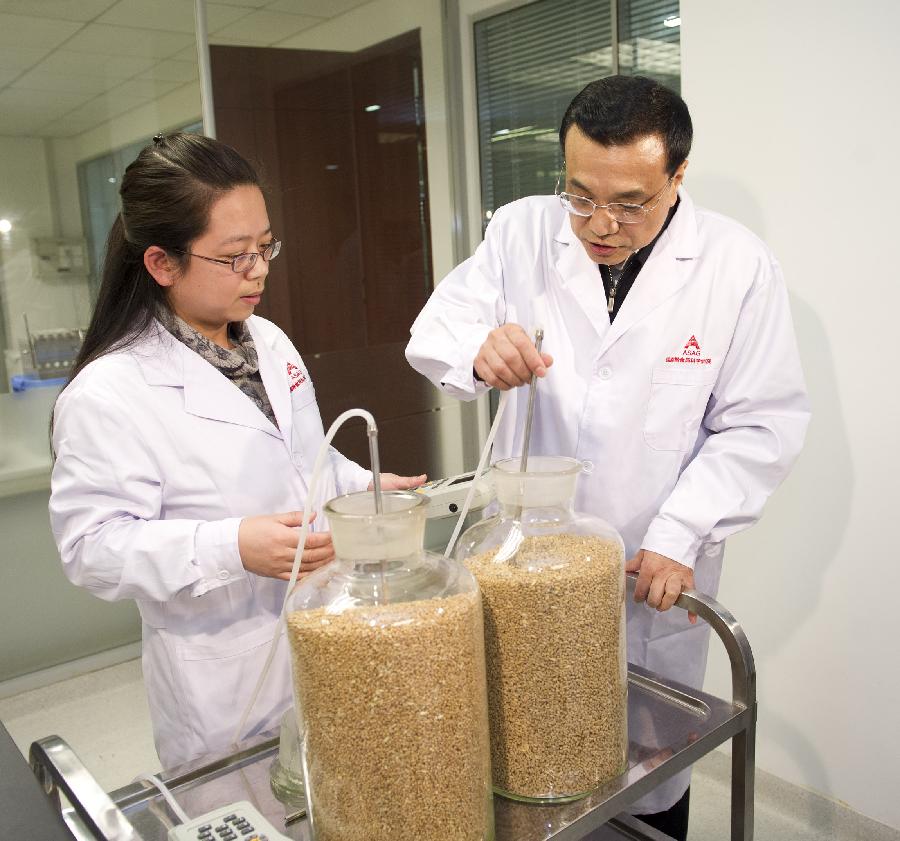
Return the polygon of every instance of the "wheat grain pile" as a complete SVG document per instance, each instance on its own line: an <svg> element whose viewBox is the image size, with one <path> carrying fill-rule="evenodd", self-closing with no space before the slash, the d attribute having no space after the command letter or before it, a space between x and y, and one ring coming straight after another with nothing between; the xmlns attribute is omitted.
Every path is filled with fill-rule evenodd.
<svg viewBox="0 0 900 841"><path fill-rule="evenodd" d="M496 549L464 560L481 587L484 607L493 783L499 792L525 798L564 797L588 792L623 771L627 754L627 677L624 648L622 549L618 544L595 537L566 534L525 538L512 561L494 563Z"/></svg>
<svg viewBox="0 0 900 841"><path fill-rule="evenodd" d="M317 841L488 841L494 836L487 727L482 608L476 592L414 602L352 609L337 615L319 609L290 613L287 620L293 660L296 696L306 726L311 814Z"/></svg>

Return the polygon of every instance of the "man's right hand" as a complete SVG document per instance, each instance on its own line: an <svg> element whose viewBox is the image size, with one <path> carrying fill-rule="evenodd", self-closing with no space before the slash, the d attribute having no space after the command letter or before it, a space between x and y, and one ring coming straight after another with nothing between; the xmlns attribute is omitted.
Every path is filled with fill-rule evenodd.
<svg viewBox="0 0 900 841"><path fill-rule="evenodd" d="M554 361L549 354L538 352L532 340L520 325L510 323L492 330L478 352L473 365L476 374L488 385L502 390L506 390L530 383L532 375L543 377Z"/></svg>
<svg viewBox="0 0 900 841"><path fill-rule="evenodd" d="M238 535L239 552L243 566L249 571L261 576L289 580L296 550L299 543L299 528L302 524L303 512L296 511L277 514L242 518ZM335 556L330 533L309 531L301 561L301 573L308 573L332 560ZM310 524L315 518L315 512L310 516Z"/></svg>

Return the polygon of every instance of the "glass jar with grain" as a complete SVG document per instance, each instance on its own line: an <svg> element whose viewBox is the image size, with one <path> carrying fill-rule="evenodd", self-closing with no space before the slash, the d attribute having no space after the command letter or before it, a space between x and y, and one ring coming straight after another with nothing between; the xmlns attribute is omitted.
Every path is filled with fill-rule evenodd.
<svg viewBox="0 0 900 841"><path fill-rule="evenodd" d="M381 513L375 513L373 492L338 497L325 505L337 558L301 581L289 600L286 616L309 815L314 841L394 841L405 838L427 841L490 841L494 836L491 791L482 601L475 578L460 563L423 551L426 498L413 492L383 493Z"/></svg>
<svg viewBox="0 0 900 841"><path fill-rule="evenodd" d="M518 458L499 461L491 471L500 507L499 513L469 528L460 538L455 554L478 580L484 604L490 728L494 791L504 796L525 801L567 801L583 796L624 771L627 755L627 667L625 649L625 602L624 545L617 531L602 519L573 510L577 480L583 466L573 458L531 456L523 473Z"/></svg>

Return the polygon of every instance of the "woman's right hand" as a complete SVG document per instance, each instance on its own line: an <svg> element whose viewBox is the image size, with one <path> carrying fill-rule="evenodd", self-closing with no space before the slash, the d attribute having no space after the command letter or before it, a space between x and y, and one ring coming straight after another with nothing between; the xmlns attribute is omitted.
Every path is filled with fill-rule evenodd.
<svg viewBox="0 0 900 841"><path fill-rule="evenodd" d="M299 528L302 524L303 511L242 518L238 535L239 552L243 566L249 571L261 576L289 580L299 539ZM329 562L335 557L330 533L309 531L301 561L300 573L308 573ZM315 518L315 512L310 516L310 524Z"/></svg>

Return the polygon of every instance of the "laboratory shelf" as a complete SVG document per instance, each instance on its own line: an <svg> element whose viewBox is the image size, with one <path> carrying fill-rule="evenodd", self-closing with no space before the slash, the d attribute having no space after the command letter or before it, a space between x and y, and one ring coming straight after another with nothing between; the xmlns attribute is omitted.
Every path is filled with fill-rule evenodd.
<svg viewBox="0 0 900 841"><path fill-rule="evenodd" d="M666 841L667 837L626 813L630 804L725 741L732 742L731 841L752 841L756 706L754 661L746 636L731 614L711 598L692 590L682 594L675 606L698 614L718 635L730 657L732 672L732 698L728 701L658 677L639 667L629 665L629 757L625 772L583 799L561 805L533 805L494 797L496 841L616 841ZM61 738L54 736L33 743L30 756L31 766L78 839L166 841L169 828L177 822L162 796L148 784L136 783L106 794ZM269 768L277 753L277 739L262 739L226 756L200 761L160 775L188 815L198 815L235 801L248 800L274 825L295 841L310 841L308 825L302 813L287 814L284 806L274 797L269 785ZM635 575L628 575L628 590L633 592ZM65 795L69 805L60 802L60 792Z"/></svg>

